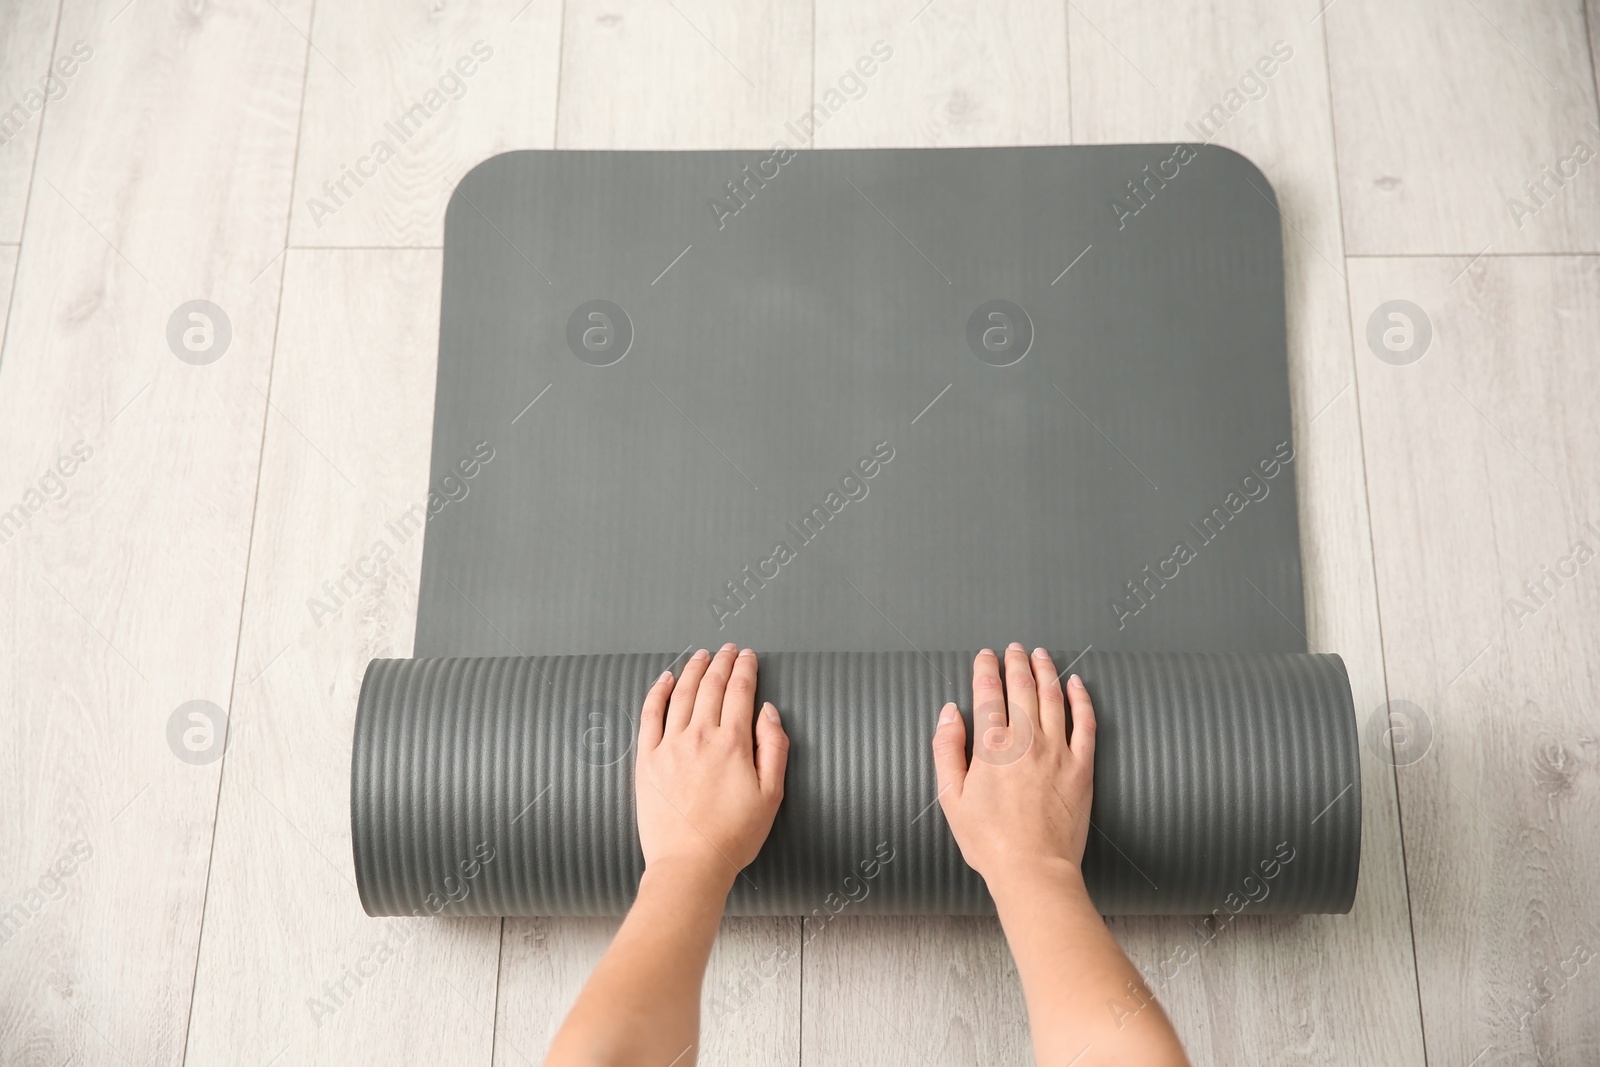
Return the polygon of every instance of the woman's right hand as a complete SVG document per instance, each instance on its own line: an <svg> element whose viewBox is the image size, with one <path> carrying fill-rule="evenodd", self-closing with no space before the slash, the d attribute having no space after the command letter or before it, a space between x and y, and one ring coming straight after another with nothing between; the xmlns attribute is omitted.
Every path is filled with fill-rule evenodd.
<svg viewBox="0 0 1600 1067"><path fill-rule="evenodd" d="M1004 683L996 655L986 648L975 657L973 674L974 742L971 766L966 759L966 727L954 702L943 708L933 744L941 806L965 860L992 888L1030 873L1081 877L1081 864L1089 827L1096 725L1091 699L1080 678L1074 673L1064 690L1051 657L1040 647L1029 657L1018 643L1007 648Z"/></svg>

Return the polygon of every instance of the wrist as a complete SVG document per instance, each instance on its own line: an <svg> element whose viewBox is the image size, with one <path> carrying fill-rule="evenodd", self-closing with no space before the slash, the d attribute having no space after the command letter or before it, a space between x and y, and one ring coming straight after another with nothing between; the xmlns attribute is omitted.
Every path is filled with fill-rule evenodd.
<svg viewBox="0 0 1600 1067"><path fill-rule="evenodd" d="M692 900L713 899L719 906L724 903L738 874L727 861L718 856L708 859L686 856L669 856L647 862L640 886L640 895L662 893Z"/></svg>
<svg viewBox="0 0 1600 1067"><path fill-rule="evenodd" d="M1020 901L1035 902L1047 900L1058 906L1061 901L1086 903L1092 905L1079 864L1060 857L1031 857L984 874L985 883L999 910L1004 911Z"/></svg>

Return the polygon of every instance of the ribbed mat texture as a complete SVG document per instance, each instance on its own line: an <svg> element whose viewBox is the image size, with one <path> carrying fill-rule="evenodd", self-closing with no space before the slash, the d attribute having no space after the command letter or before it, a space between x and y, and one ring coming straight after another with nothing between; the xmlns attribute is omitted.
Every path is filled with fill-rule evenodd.
<svg viewBox="0 0 1600 1067"><path fill-rule="evenodd" d="M373 660L361 688L352 757L351 806L355 866L362 902L370 915L621 915L633 898L643 866L634 819L633 766L638 710L652 680L681 661L669 653L514 658ZM1092 897L1105 914L1345 913L1353 905L1360 860L1361 796L1357 729L1345 667L1338 656L1317 654L1053 653L1085 679L1099 718L1095 791L1084 871ZM995 910L983 882L965 865L939 808L929 743L943 702L955 700L971 725L971 652L763 652L757 698L777 704L792 742L785 800L762 854L738 878L728 903L730 915L987 914Z"/></svg>

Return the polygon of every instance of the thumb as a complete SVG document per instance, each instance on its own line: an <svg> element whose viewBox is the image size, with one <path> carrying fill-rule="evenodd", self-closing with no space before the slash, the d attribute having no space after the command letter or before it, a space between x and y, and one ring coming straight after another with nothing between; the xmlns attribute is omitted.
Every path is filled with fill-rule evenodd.
<svg viewBox="0 0 1600 1067"><path fill-rule="evenodd" d="M783 795L789 740L781 724L777 708L770 702L766 702L761 710L755 729L755 760L758 783L763 794L772 799L781 800Z"/></svg>
<svg viewBox="0 0 1600 1067"><path fill-rule="evenodd" d="M936 774L941 803L948 793L953 798L960 796L968 770L966 754L966 730L964 721L955 703L947 703L941 711L939 722L932 741Z"/></svg>

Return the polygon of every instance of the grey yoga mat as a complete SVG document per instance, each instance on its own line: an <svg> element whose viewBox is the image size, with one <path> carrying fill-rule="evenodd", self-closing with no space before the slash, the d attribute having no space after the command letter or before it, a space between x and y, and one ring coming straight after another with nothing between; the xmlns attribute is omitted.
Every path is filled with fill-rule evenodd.
<svg viewBox="0 0 1600 1067"><path fill-rule="evenodd" d="M652 680L676 657L670 654L373 661L362 688L355 746L352 823L357 875L364 905L371 914L616 915L626 910L643 869L634 820L632 775L637 709ZM1098 709L1096 783L1083 872L1102 913L1341 912L1352 906L1359 860L1361 819L1356 732L1344 666L1337 656L1296 653L1225 655L1061 652L1054 657L1083 676ZM965 865L940 813L929 746L939 707L955 699L971 725L971 653L777 653L762 657L757 696L781 706L792 744L784 802L762 854L738 879L729 900L730 913L807 915L848 905L855 913L975 914L994 910L981 880Z"/></svg>
<svg viewBox="0 0 1600 1067"><path fill-rule="evenodd" d="M1271 185L1246 159L1218 146L1162 145L998 149L715 152L515 152L490 159L464 177L447 210L431 480L427 500L386 525L391 550L426 530L413 662L375 661L363 688L353 756L353 838L363 902L373 913L617 913L637 873L626 760L592 762L624 742L647 679L694 648L734 641L763 652L761 683L796 736L794 778L773 842L734 892L735 911L809 913L833 892L860 912L979 912L990 906L936 810L925 736L943 699L968 704L969 653L943 652L1017 640L1078 648L1104 718L1089 865L1104 910L1199 913L1242 900L1257 912L1348 909L1359 865L1359 791L1348 687L1338 660L1306 656L1286 355L1279 217Z"/></svg>

